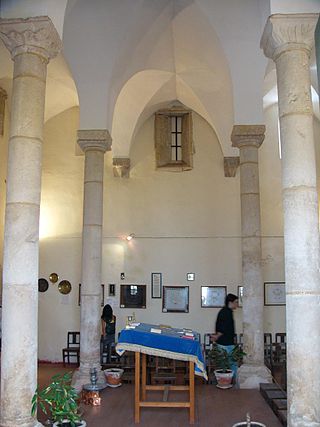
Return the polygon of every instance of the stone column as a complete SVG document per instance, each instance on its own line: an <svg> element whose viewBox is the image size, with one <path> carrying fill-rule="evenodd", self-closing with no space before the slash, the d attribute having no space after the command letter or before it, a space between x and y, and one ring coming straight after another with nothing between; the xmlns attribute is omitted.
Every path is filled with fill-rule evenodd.
<svg viewBox="0 0 320 427"><path fill-rule="evenodd" d="M271 381L270 371L264 366L263 308L263 283L261 267L260 203L259 184L258 149L264 140L265 126L261 125L235 125L231 137L232 145L240 149L240 182L241 204L242 250L242 272L244 289L243 308L243 320L244 350L247 354L245 358L245 362L238 371L238 381L241 388L259 388L260 382L267 382Z"/></svg>
<svg viewBox="0 0 320 427"><path fill-rule="evenodd" d="M32 397L37 386L38 296L39 232L40 194L41 186L41 163L47 63L56 56L61 48L61 40L48 16L25 19L0 20L0 37L10 52L14 63L11 116L9 143L6 204L4 239L2 321L1 390L1 427L34 426L39 424L30 415Z"/></svg>
<svg viewBox="0 0 320 427"><path fill-rule="evenodd" d="M82 256L81 312L80 339L80 369L74 373L73 384L79 391L83 384L90 383L90 370L95 367L98 372L98 382L105 382L105 376L101 370L100 359L101 313L101 269L102 247L103 201L104 152L111 150L111 138L107 130L78 130L78 143L85 154L84 197Z"/></svg>
<svg viewBox="0 0 320 427"><path fill-rule="evenodd" d="M273 15L268 20L260 43L266 56L273 59L276 65L279 105L280 131L282 147L282 186L284 218L285 271L286 281L287 381L288 406L289 410L288 425L294 427L313 427L320 426L320 366L319 362L320 344L319 326L320 320L319 234L318 203L316 184L316 172L309 60L314 41L314 33L319 14L297 14L293 15Z"/></svg>

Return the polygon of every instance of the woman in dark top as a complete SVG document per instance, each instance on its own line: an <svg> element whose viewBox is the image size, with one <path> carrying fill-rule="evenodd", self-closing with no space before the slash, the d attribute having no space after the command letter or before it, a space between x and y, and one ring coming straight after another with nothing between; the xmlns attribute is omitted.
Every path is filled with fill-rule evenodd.
<svg viewBox="0 0 320 427"><path fill-rule="evenodd" d="M107 349L108 356L106 361L110 362L111 350L111 346L114 342L115 344L116 321L116 317L113 313L112 307L108 304L104 306L101 318L102 332L102 337L103 345L104 349Z"/></svg>
<svg viewBox="0 0 320 427"><path fill-rule="evenodd" d="M234 325L233 312L238 306L238 297L233 294L227 294L225 301L225 306L219 311L216 322L216 333L213 337L214 341L221 346L229 353L233 350L235 346L234 343L235 329ZM232 363L232 369L235 375L237 370L237 365Z"/></svg>

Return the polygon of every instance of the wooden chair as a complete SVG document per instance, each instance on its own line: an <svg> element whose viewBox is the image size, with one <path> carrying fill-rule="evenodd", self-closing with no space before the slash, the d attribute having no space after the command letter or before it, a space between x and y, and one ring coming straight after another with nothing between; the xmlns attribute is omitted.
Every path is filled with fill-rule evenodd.
<svg viewBox="0 0 320 427"><path fill-rule="evenodd" d="M152 381L156 383L174 384L176 380L176 360L156 356L155 361L155 371L152 376Z"/></svg>
<svg viewBox="0 0 320 427"><path fill-rule="evenodd" d="M121 380L124 383L130 383L130 384L135 382L135 354L134 352L126 351L120 358L120 366L124 371Z"/></svg>
<svg viewBox="0 0 320 427"><path fill-rule="evenodd" d="M67 347L63 348L62 351L63 365L66 366L66 360L69 365L70 363L70 358L76 358L77 364L79 367L80 363L80 332L79 332L71 331L73 332L68 332L67 337Z"/></svg>
<svg viewBox="0 0 320 427"><path fill-rule="evenodd" d="M266 365L270 368L272 363L272 334L270 333L264 333L264 357Z"/></svg>
<svg viewBox="0 0 320 427"><path fill-rule="evenodd" d="M213 332L211 333L205 333L204 336L203 347L206 363L207 361L207 356L209 351L211 350L212 346L212 342L211 335L214 334Z"/></svg>

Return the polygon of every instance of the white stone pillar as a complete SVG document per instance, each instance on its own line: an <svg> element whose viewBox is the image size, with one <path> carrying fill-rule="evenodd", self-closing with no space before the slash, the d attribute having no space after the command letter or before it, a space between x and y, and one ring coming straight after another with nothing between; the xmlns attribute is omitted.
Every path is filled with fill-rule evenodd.
<svg viewBox="0 0 320 427"><path fill-rule="evenodd" d="M282 186L284 218L285 270L286 279L287 361L288 426L293 427L313 427L320 426L320 366L319 362L320 346L320 286L319 263L319 228L315 157L309 59L311 50L314 44L314 33L319 14L296 14L294 15L273 15L268 19L261 42L265 55L274 60L276 65L279 105L280 131L282 148Z"/></svg>
<svg viewBox="0 0 320 427"><path fill-rule="evenodd" d="M42 145L47 65L50 59L56 56L61 48L61 40L48 16L25 19L0 20L0 36L11 53L14 65L8 163L6 209L5 218L3 274L2 321L1 390L1 427L35 426L39 423L30 416L32 397L37 385L38 298L39 224L41 177Z"/></svg>
<svg viewBox="0 0 320 427"><path fill-rule="evenodd" d="M235 125L231 137L232 145L240 149L240 182L241 204L242 250L242 272L244 289L243 308L243 320L244 350L247 354L243 364L238 371L238 381L241 388L259 388L260 382L271 382L270 371L264 366L263 309L264 305L263 294L263 283L261 267L261 242L260 209L259 175L258 160L258 150L264 139L265 125Z"/></svg>
<svg viewBox="0 0 320 427"><path fill-rule="evenodd" d="M102 248L103 202L104 153L111 150L111 138L107 130L78 130L78 143L85 154L84 195L82 258L81 308L80 343L80 369L74 373L73 384L79 391L84 384L90 383L90 370L95 367L98 372L98 382L105 382L105 376L101 370L100 359L101 313L101 270Z"/></svg>

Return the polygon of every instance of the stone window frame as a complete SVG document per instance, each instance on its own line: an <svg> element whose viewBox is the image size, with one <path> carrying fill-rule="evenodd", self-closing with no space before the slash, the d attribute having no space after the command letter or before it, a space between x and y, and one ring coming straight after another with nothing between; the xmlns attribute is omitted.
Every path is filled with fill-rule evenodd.
<svg viewBox="0 0 320 427"><path fill-rule="evenodd" d="M155 128L154 132L156 161L156 168L159 170L173 171L180 172L190 170L193 168L193 128L192 111L188 109L179 107L173 107L169 109L161 109L155 113ZM182 161L172 160L171 147L171 120L172 116L182 117L182 135L181 139L182 147Z"/></svg>

